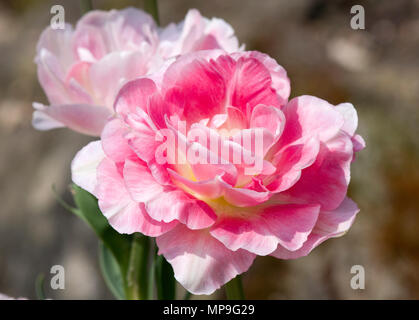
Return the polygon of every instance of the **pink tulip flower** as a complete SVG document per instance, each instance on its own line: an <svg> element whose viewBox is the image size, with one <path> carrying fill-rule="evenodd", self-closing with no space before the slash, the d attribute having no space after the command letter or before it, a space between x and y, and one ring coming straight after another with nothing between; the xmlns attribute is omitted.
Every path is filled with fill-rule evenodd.
<svg viewBox="0 0 419 320"><path fill-rule="evenodd" d="M150 15L138 9L128 8L123 10L99 11L91 11L81 18L74 29L67 23L64 30L53 30L50 26L43 32L38 43L35 61L38 67L38 75L39 81L49 100L50 106L34 103L33 125L36 129L45 130L61 127L66 127L88 135L99 136L107 119L113 115L113 102L118 91L125 82L150 73L159 68L165 63L169 63L170 59L184 53L206 49L221 49L231 52L240 51L238 41L231 26L221 19L214 18L210 20L201 16L197 10L189 10L184 21L178 24L172 24L164 28L158 28Z"/></svg>
<svg viewBox="0 0 419 320"><path fill-rule="evenodd" d="M195 294L210 294L236 276L248 270L256 256L270 255L282 259L292 259L304 256L326 239L343 235L350 227L359 211L355 203L346 197L350 176L350 166L355 152L363 148L364 142L355 132L357 125L357 115L353 105L346 103L334 106L323 100L312 96L301 96L288 101L290 86L286 71L267 55L257 52L242 52L229 54L219 50L210 50L183 55L157 76L139 78L124 85L117 96L115 104L116 117L107 123L99 141L91 142L77 154L72 163L72 178L75 183L96 196L101 210L112 226L120 233L138 232L155 238L160 252L173 267L176 279L189 291Z"/></svg>

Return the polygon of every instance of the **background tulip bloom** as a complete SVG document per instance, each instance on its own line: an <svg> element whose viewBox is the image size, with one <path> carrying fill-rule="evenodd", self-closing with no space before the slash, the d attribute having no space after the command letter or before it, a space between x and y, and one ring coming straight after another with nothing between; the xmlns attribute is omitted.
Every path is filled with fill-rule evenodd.
<svg viewBox="0 0 419 320"><path fill-rule="evenodd" d="M193 294L209 294L239 274L248 270L256 256L270 255L283 259L297 258L306 255L323 240L341 235L349 229L358 211L356 204L346 197L350 174L350 165L355 152L364 146L362 138L356 135L357 117L355 109L348 103L334 106L323 100L310 96L297 97L288 102L290 84L285 70L267 55L258 52L226 53L215 49L181 56L158 77L137 79L127 83L120 91L115 103L116 118L107 123L101 135L101 141L92 142L79 152L72 163L72 181L97 196L101 210L113 227L120 233L140 232L155 238L160 252L173 267L176 279ZM261 157L262 165L260 173L246 174L247 162L233 162L231 157L238 154L243 158L253 150L244 144L245 135L253 137L259 129L262 133L262 154L252 154L253 158ZM162 129L175 133L176 141L172 147L179 151L180 141L187 147L179 153L187 162L172 161L162 164L156 157L163 143L169 144L174 142L157 138ZM207 134L208 140L215 141L231 152L225 154L216 152L207 141L194 141L188 133L197 129ZM190 150L215 157L216 161L192 163L187 155ZM186 134L178 125L184 121Z"/></svg>
<svg viewBox="0 0 419 320"><path fill-rule="evenodd" d="M202 17L197 10L190 10L183 21L178 24L171 24L165 28L158 28L150 15L138 9L128 8L123 10L99 11L92 11L83 16L77 24L75 30L68 23L64 30L53 30L50 26L43 32L38 43L35 61L38 66L38 77L51 105L45 106L39 103L34 103L33 125L36 129L43 130L66 126L81 133L98 136L109 116L113 114L113 102L120 87L127 81L150 73L157 69L169 59L183 53L206 49L222 49L232 53L240 49L232 27L222 20L214 18L210 20Z"/></svg>

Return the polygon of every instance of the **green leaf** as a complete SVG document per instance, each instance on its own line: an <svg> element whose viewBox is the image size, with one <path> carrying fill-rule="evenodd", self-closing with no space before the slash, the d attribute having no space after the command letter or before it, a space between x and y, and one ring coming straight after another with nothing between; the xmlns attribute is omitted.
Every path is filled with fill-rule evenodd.
<svg viewBox="0 0 419 320"><path fill-rule="evenodd" d="M152 290L148 287L149 283L149 270L148 266L149 244L149 238L140 234L136 234L130 235L120 234L111 227L99 208L97 199L85 190L73 184L72 188L74 199L77 208L67 207L74 213L87 223L95 232L102 242L100 250L100 262L103 275L107 284L114 295L119 299L148 299Z"/></svg>
<svg viewBox="0 0 419 320"><path fill-rule="evenodd" d="M176 295L176 281L174 277L174 273L171 266L162 255L156 255L155 260L155 269L157 288L157 296L159 300L174 300Z"/></svg>
<svg viewBox="0 0 419 320"><path fill-rule="evenodd" d="M82 14L84 14L92 10L93 10L92 0L80 0L80 7Z"/></svg>
<svg viewBox="0 0 419 320"><path fill-rule="evenodd" d="M106 219L101 212L98 206L97 199L85 190L75 185L72 186L75 203L78 209L76 214L84 220L95 232L105 245L112 253L120 266L122 274L126 274L128 269L130 251L131 247L131 242L132 236L120 234L111 227Z"/></svg>
<svg viewBox="0 0 419 320"><path fill-rule="evenodd" d="M242 282L241 277L242 276L238 275L236 277L231 280L224 286L225 288L226 295L228 300L243 300L245 299Z"/></svg>
<svg viewBox="0 0 419 320"><path fill-rule="evenodd" d="M112 293L117 299L121 300L126 299L124 288L124 282L123 277L120 266L111 251L104 245L102 241L99 241L99 262L101 269L105 282Z"/></svg>

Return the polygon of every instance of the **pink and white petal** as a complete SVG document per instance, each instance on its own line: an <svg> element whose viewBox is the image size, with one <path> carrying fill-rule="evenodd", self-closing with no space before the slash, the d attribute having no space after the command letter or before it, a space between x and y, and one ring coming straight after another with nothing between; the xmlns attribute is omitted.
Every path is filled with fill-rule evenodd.
<svg viewBox="0 0 419 320"><path fill-rule="evenodd" d="M92 63L83 61L78 61L74 63L67 69L67 71L65 81L68 84L73 78L80 85L84 88L88 90L92 89L91 88L91 81L89 76L89 72L90 68L92 65Z"/></svg>
<svg viewBox="0 0 419 320"><path fill-rule="evenodd" d="M271 197L271 193L269 191L261 192L253 190L242 188L237 188L233 187L222 181L221 182L224 186L224 199L229 203L235 206L240 207L244 207L253 206L257 205L266 201Z"/></svg>
<svg viewBox="0 0 419 320"><path fill-rule="evenodd" d="M365 148L366 144L364 139L359 135L357 134L353 136L352 139L351 138L354 148L354 152L358 152Z"/></svg>
<svg viewBox="0 0 419 320"><path fill-rule="evenodd" d="M104 107L84 104L76 104L54 105L47 107L40 108L40 105L36 105L37 110L34 115L33 124L36 129L41 130L47 130L58 126L59 123L73 130L87 135L96 136L100 136L101 133L107 121L112 115L110 111ZM52 120L51 119L55 120L55 124Z"/></svg>
<svg viewBox="0 0 419 320"><path fill-rule="evenodd" d="M289 204L279 205L266 208L263 210L262 217L272 233L278 238L279 244L289 250L294 251L302 247L315 226L319 216L320 205Z"/></svg>
<svg viewBox="0 0 419 320"><path fill-rule="evenodd" d="M109 51L106 44L101 31L94 27L86 25L87 26L79 27L82 22L82 18L78 23L72 41L72 51L74 55L79 60L89 62L93 62L98 61L106 55ZM89 13L87 16L94 14L95 13Z"/></svg>
<svg viewBox="0 0 419 320"><path fill-rule="evenodd" d="M181 88L181 91L170 95L170 102L176 105L184 105L183 112L183 116L188 123L193 123L198 122L203 119L210 118L214 115L224 113L225 106L224 104L226 89L224 80L218 72L214 69L210 63L205 60L198 57L193 57L187 55L179 58L166 70L163 81L165 90L175 87ZM202 106L206 106L204 109Z"/></svg>
<svg viewBox="0 0 419 320"><path fill-rule="evenodd" d="M200 15L199 11L195 9L190 9L187 13L184 20L178 24L171 24L160 32L160 42L159 51L165 58L176 56L190 52L194 50L194 47L202 34L204 30L205 24L204 18Z"/></svg>
<svg viewBox="0 0 419 320"><path fill-rule="evenodd" d="M227 129L243 129L248 127L248 122L245 113L244 113L238 108L232 106L228 106L227 108L227 112L228 120L225 127L227 127Z"/></svg>
<svg viewBox="0 0 419 320"><path fill-rule="evenodd" d="M145 78L140 78L128 82L121 88L115 100L114 108L117 113L123 117L125 117L131 113L136 113L137 108L147 111L148 98L155 93L157 89L155 83L151 79Z"/></svg>
<svg viewBox="0 0 419 320"><path fill-rule="evenodd" d="M343 116L344 120L344 124L341 129L342 130L346 132L349 136L353 136L354 135L358 125L358 118L357 113L354 107L351 103L341 103L335 107L335 111L336 110Z"/></svg>
<svg viewBox="0 0 419 320"><path fill-rule="evenodd" d="M302 247L308 236L311 232L316 223L319 212L319 205L288 205L278 205L266 208L260 208L260 212L254 213L251 215L246 215L246 209L244 209L244 217L238 216L221 216L215 225L211 229L211 234L223 243L230 250L244 249L258 255L267 255L276 250L278 243L290 250L294 251ZM239 208L237 214L240 215Z"/></svg>
<svg viewBox="0 0 419 320"><path fill-rule="evenodd" d="M48 107L36 102L33 105L33 106L35 110L33 113L32 122L33 127L38 130L44 131L58 128L62 128L66 126L61 122L51 117L45 112L43 111Z"/></svg>
<svg viewBox="0 0 419 320"><path fill-rule="evenodd" d="M91 94L92 92L91 80L89 75L89 71L92 64L88 62L82 61L77 61L70 66L67 70L65 81L65 83L68 93L72 100L79 103L90 104L94 104L94 100Z"/></svg>
<svg viewBox="0 0 419 320"><path fill-rule="evenodd" d="M133 201L125 187L124 181L120 172L114 162L107 158L105 158L98 167L97 179L98 183L95 192L98 198L99 207L104 215L112 226L120 233L127 233L140 232L148 236L158 236L170 230L177 225L177 221L166 223L157 221L150 218L142 204Z"/></svg>
<svg viewBox="0 0 419 320"><path fill-rule="evenodd" d="M279 138L283 131L285 124L286 120L284 114L277 108L269 106L263 105L257 105L252 111L250 119L250 128L266 128L276 139Z"/></svg>
<svg viewBox="0 0 419 320"><path fill-rule="evenodd" d="M217 143L220 139L215 130L208 129L208 128L199 124L194 124L186 137L178 130L168 123L168 126L176 137L178 145L185 147L177 149L186 159L193 173L194 178L199 181L206 181L214 179L217 176L223 176L224 181L232 185L236 184L237 178L237 169L233 164L221 158L218 152L218 147L214 153L210 144L211 139L216 139Z"/></svg>
<svg viewBox="0 0 419 320"><path fill-rule="evenodd" d="M345 198L341 205L333 211L329 212L320 212L317 223L313 231L309 236L307 240L301 248L295 251L290 251L280 245L278 247L271 255L280 259L295 259L307 255L317 246L328 239L334 237L339 237L349 230L359 210L356 204L348 198Z"/></svg>
<svg viewBox="0 0 419 320"><path fill-rule="evenodd" d="M244 250L231 251L209 233L208 230L190 230L183 225L179 225L169 232L157 238L156 241L159 248L159 254L163 254L166 259L172 266L174 270L176 280L191 293L196 294L210 294L235 277L240 274L247 271L255 259L255 255Z"/></svg>
<svg viewBox="0 0 419 320"><path fill-rule="evenodd" d="M212 37L216 40L215 44L219 46L219 48L224 50L229 53L240 51L243 50L239 46L238 40L234 34L234 30L231 25L222 19L215 18L210 19L205 28L205 33ZM210 46L209 48L207 44L207 49L216 49L215 45Z"/></svg>
<svg viewBox="0 0 419 320"><path fill-rule="evenodd" d="M237 61L229 56L223 55L211 62L214 68L223 77L227 87L226 105L236 107L246 114L248 109L251 111L256 105L261 104L272 106L280 106L279 100L275 91L271 86L272 80L268 69L256 58L239 57Z"/></svg>
<svg viewBox="0 0 419 320"><path fill-rule="evenodd" d="M125 137L130 147L136 154L140 159L148 163L156 163L156 155L158 147L163 143L164 137L162 133L164 131L158 131L147 114L146 114L141 110L136 110L142 115L140 116L133 114L130 115L124 120L131 129L129 133L125 135ZM150 127L151 124L154 127ZM160 141L158 137L162 139Z"/></svg>
<svg viewBox="0 0 419 320"><path fill-rule="evenodd" d="M290 82L285 69L277 63L275 59L273 59L267 55L257 51L247 51L242 53L234 53L233 56L237 59L240 57L247 57L254 58L258 60L263 63L265 67L269 70L272 82L271 87L275 90L278 97L279 101L281 107L285 105L288 101L291 89Z"/></svg>
<svg viewBox="0 0 419 320"><path fill-rule="evenodd" d="M23 297L15 298L11 297L4 294L0 293L0 300L26 300L28 299Z"/></svg>
<svg viewBox="0 0 419 320"><path fill-rule="evenodd" d="M146 61L149 60L145 58L143 53L137 51L129 52L113 52L107 55L102 59L91 66L89 70L89 75L93 93L97 100L102 102L107 107L111 109L119 90L123 84L138 77L146 75L147 71Z"/></svg>
<svg viewBox="0 0 419 320"><path fill-rule="evenodd" d="M65 70L74 62L75 58L72 52L71 47L71 43L73 35L73 28L70 24L66 23L64 29L52 29L50 26L43 31L37 44L37 57L34 59L38 62L40 52L44 49L51 53L52 55L56 56L62 69Z"/></svg>
<svg viewBox="0 0 419 320"><path fill-rule="evenodd" d="M37 56L35 60L38 66L37 71L38 79L42 88L47 96L50 103L53 104L64 104L73 103L72 98L65 83L65 71L57 57L45 49L41 49Z"/></svg>
<svg viewBox="0 0 419 320"><path fill-rule="evenodd" d="M122 10L101 11L99 10L91 11L82 17L77 24L73 46L77 54L80 49L91 53L94 58L99 60L108 53L114 51L123 51L125 50L132 51L140 48L143 43L151 45L155 40L156 27L152 17L143 11L133 8L127 8Z"/></svg>
<svg viewBox="0 0 419 320"><path fill-rule="evenodd" d="M278 136L275 137L269 130L263 127L253 128L245 129L241 130L235 134L231 137L231 141L225 141L225 144L230 145L231 150L233 154L242 155L244 159L241 163L243 167L244 166L253 164L256 158L262 161L267 153L277 140ZM251 159L254 159L252 162Z"/></svg>
<svg viewBox="0 0 419 320"><path fill-rule="evenodd" d="M280 146L284 146L298 140L305 140L314 136L317 136L321 142L325 142L337 135L339 131L344 125L344 118L334 107L326 101L312 96L301 96L291 100L282 111L283 111L287 120L286 122L284 131L279 142Z"/></svg>
<svg viewBox="0 0 419 320"><path fill-rule="evenodd" d="M202 201L188 197L183 191L174 189L175 190L167 190L146 203L145 206L147 211L152 218L158 221L169 222L176 220L186 225L190 229L202 229L207 228L214 224L216 216L212 209Z"/></svg>
<svg viewBox="0 0 419 320"><path fill-rule="evenodd" d="M157 182L152 175L149 170L145 163L141 163L138 161L126 160L124 165L123 174L126 187L132 199L136 202L146 202L151 200L161 195L164 191L164 187Z"/></svg>
<svg viewBox="0 0 419 320"><path fill-rule="evenodd" d="M205 197L210 199L214 199L218 198L223 195L225 185L222 181L221 177L216 177L212 179L201 181L195 181L188 179L169 168L167 170L174 181L174 183L187 190L187 192L199 197Z"/></svg>
<svg viewBox="0 0 419 320"><path fill-rule="evenodd" d="M302 143L295 143L287 146L282 150L281 150L273 157L272 164L279 169L278 175L267 177L264 181L270 191L278 193L290 188L297 182L301 175L301 170L302 170L312 165L316 159L320 149L320 144L316 136Z"/></svg>
<svg viewBox="0 0 419 320"><path fill-rule="evenodd" d="M350 164L353 156L352 143L350 138L346 133L342 132L326 144L322 143L320 146L320 150L315 162L310 166L303 170L300 178L297 183L290 188L282 192L281 195L288 197L296 201L305 201L308 203L317 203L321 204L323 210L333 210L338 207L345 197L350 179Z"/></svg>
<svg viewBox="0 0 419 320"><path fill-rule="evenodd" d="M355 219L358 212L360 211L357 205L354 201L347 197L342 201L339 207L332 211L324 211L320 212L319 218L317 222L316 226L313 232L324 234L333 234L334 236L341 235L349 230Z"/></svg>
<svg viewBox="0 0 419 320"><path fill-rule="evenodd" d="M79 151L74 158L71 164L72 181L77 185L94 195L95 190L97 183L97 168L101 162L105 157L100 140L91 142Z"/></svg>
<svg viewBox="0 0 419 320"><path fill-rule="evenodd" d="M307 240L301 248L297 250L291 251L286 249L279 244L277 248L271 255L279 259L285 259L283 260L302 258L300 257L306 256L316 247L326 240L332 236L324 236L317 234L313 233L309 235Z"/></svg>
<svg viewBox="0 0 419 320"><path fill-rule="evenodd" d="M101 137L102 147L107 157L108 157L117 163L124 162L128 158L133 158L135 154L131 149L125 136L127 135L129 131L125 123L119 118L116 118L109 121L105 126L102 132Z"/></svg>
<svg viewBox="0 0 419 320"><path fill-rule="evenodd" d="M109 222L113 228L114 228L120 233L131 234L135 232L139 232L147 236L153 237L157 237L174 228L178 223L177 221L172 221L168 223L160 222L153 219L149 216L144 206L144 204L140 203L130 202L126 207L122 209L116 214L109 218Z"/></svg>
<svg viewBox="0 0 419 320"><path fill-rule="evenodd" d="M223 217L221 211L221 216L217 221L217 222L211 229L210 233L213 236L224 244L230 250L235 251L243 249L255 254L262 256L272 253L278 247L278 241L276 236L271 232L263 219L259 217L244 217L246 218L239 217L227 216ZM237 213L240 214L239 207Z"/></svg>

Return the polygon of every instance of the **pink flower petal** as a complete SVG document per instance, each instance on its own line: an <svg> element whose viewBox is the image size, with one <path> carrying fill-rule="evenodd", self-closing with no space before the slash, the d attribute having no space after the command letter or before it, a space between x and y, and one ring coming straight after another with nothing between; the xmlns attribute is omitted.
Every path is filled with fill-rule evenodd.
<svg viewBox="0 0 419 320"><path fill-rule="evenodd" d="M137 203L131 199L128 192L125 187L124 181L120 173L114 163L110 160L105 158L98 167L97 176L98 183L95 192L98 198L100 209L113 227L120 233L127 233L140 232L148 236L156 237L172 229L179 222L175 221L167 223L157 221L150 218L145 209L143 204Z"/></svg>
<svg viewBox="0 0 419 320"><path fill-rule="evenodd" d="M236 59L239 57L252 58L256 59L264 64L265 67L269 70L272 82L271 86L275 91L279 100L280 105L283 106L287 103L290 93L291 88L290 83L286 70L281 66L273 59L267 55L257 51L247 51L243 52L236 52L231 55ZM263 103L263 104L270 105L270 104Z"/></svg>
<svg viewBox="0 0 419 320"><path fill-rule="evenodd" d="M92 90L97 99L110 108L112 107L120 88L127 82L147 73L146 58L143 53L136 51L131 52L112 52L90 67L89 72ZM141 88L141 93L148 89L148 87L145 89ZM142 81L143 85L145 81Z"/></svg>
<svg viewBox="0 0 419 320"><path fill-rule="evenodd" d="M146 203L145 206L147 211L152 218L158 221L169 222L176 220L186 225L190 230L207 228L214 224L216 216L212 209L202 201L197 200L187 196L183 191L174 189L176 190L166 191Z"/></svg>
<svg viewBox="0 0 419 320"><path fill-rule="evenodd" d="M93 141L80 150L76 155L71 164L72 180L75 184L92 194L94 194L97 183L96 174L97 176L97 168L101 162L105 157L100 141Z"/></svg>
<svg viewBox="0 0 419 320"><path fill-rule="evenodd" d="M224 109L224 101L226 89L224 81L220 74L206 61L202 59L193 59L191 62L188 56L179 58L166 70L163 81L165 88L177 87L182 89L177 95L171 95L171 102L175 105L184 105L183 112L184 117L190 124L206 118L210 118L212 115L223 113Z"/></svg>
<svg viewBox="0 0 419 320"><path fill-rule="evenodd" d="M146 78L138 78L140 79L133 80L125 84L121 89L116 97L114 106L117 113L123 117L125 117L129 114L136 113L137 108L140 108L146 111L149 97L156 92L156 86L154 82L150 79Z"/></svg>
<svg viewBox="0 0 419 320"><path fill-rule="evenodd" d="M316 159L319 152L320 145L317 137L313 137L305 142L292 144L287 146L276 154L271 162L278 168L278 174L266 178L265 185L266 183L268 189L272 192L281 192L293 186L297 182L301 175L301 170L312 165Z"/></svg>
<svg viewBox="0 0 419 320"><path fill-rule="evenodd" d="M335 107L336 112L337 111L343 116L344 120L344 124L341 129L346 132L349 136L353 136L354 135L358 125L358 118L357 113L354 107L351 103L341 103Z"/></svg>
<svg viewBox="0 0 419 320"><path fill-rule="evenodd" d="M35 128L39 130L47 130L56 127L60 127L60 124L78 132L93 136L100 136L103 128L108 118L112 115L110 111L104 107L80 104L58 105L52 105L47 107L37 104L36 107L37 109L34 114L32 123Z"/></svg>
<svg viewBox="0 0 419 320"><path fill-rule="evenodd" d="M345 197L350 177L350 164L353 156L352 143L349 137L344 133L340 133L337 137L331 140L327 144L321 143L320 150L315 162L309 167L303 170L300 178L296 184L291 188L280 194L301 201L306 201L310 203L317 203L321 204L323 210L333 210L338 207Z"/></svg>
<svg viewBox="0 0 419 320"><path fill-rule="evenodd" d="M244 250L230 251L220 242L211 236L207 230L201 230L193 231L181 225L169 232L157 238L156 241L159 248L159 254L163 254L174 270L176 280L182 284L188 291L194 294L210 294L232 279L239 274L246 272L253 262L255 255Z"/></svg>
<svg viewBox="0 0 419 320"><path fill-rule="evenodd" d="M301 248L295 251L290 251L279 245L276 251L271 254L273 256L280 259L295 259L307 255L317 246L329 238L342 236L346 232L349 230L359 210L354 202L348 198L345 198L341 205L338 208L331 212L320 212L317 224L313 231L309 236L307 240Z"/></svg>
<svg viewBox="0 0 419 320"><path fill-rule="evenodd" d="M294 251L302 247L308 236L311 232L316 223L319 211L319 205L277 205L266 208L260 208L258 212L252 212L251 208L246 211L245 207L242 214L237 207L237 216L223 216L221 211L221 217L211 229L211 234L219 240L231 250L244 249L258 255L268 255L277 249L278 243L289 250Z"/></svg>
<svg viewBox="0 0 419 320"><path fill-rule="evenodd" d="M318 136L319 141L325 142L337 135L339 131L344 125L344 118L334 107L324 100L311 96L302 96L293 99L287 104L283 110L286 118L285 128L280 140L280 145L284 146L300 139L305 140L314 136Z"/></svg>
<svg viewBox="0 0 419 320"><path fill-rule="evenodd" d="M126 158L131 158L134 154L134 153L129 146L126 138L125 140L125 136L128 132L128 129L125 125L122 120L116 118L108 122L104 128L101 135L101 140L103 149L106 155L116 163L124 162Z"/></svg>
<svg viewBox="0 0 419 320"><path fill-rule="evenodd" d="M253 57L239 57L237 61L226 55L222 55L212 62L213 68L217 70L223 77L227 87L227 97L226 105L235 107L246 114L248 107L251 111L257 104L262 104L270 106L280 106L280 102L276 93L271 86L272 80L268 69L257 59Z"/></svg>
<svg viewBox="0 0 419 320"><path fill-rule="evenodd" d="M37 73L40 84L47 95L48 99L51 104L63 104L68 103L72 101L71 97L65 84L65 76L64 69L57 57L52 54L46 49L41 49L38 53L35 61L38 65Z"/></svg>
<svg viewBox="0 0 419 320"><path fill-rule="evenodd" d="M151 31L155 26L152 17L143 11L133 8L127 8L122 10L101 11L97 10L89 12L81 18L77 24L73 42L75 53L80 55L80 49L89 52L97 61L108 53L114 51L138 50L143 43L147 43L151 46L154 40ZM144 29L148 26L148 30ZM78 57L83 59L83 56Z"/></svg>
<svg viewBox="0 0 419 320"><path fill-rule="evenodd" d="M151 174L147 166L141 163L132 161L130 160L126 160L123 171L124 178L126 186L132 198L136 202L146 202L155 198L161 195L164 191L164 187L158 183Z"/></svg>
<svg viewBox="0 0 419 320"><path fill-rule="evenodd" d="M36 47L37 51L37 56L34 60L39 63L40 54L42 50L46 50L52 55L56 56L61 67L63 71L64 70L69 67L74 61L74 56L71 49L71 41L73 34L73 27L69 24L65 24L65 29L52 29L51 27L47 27L42 33Z"/></svg>
<svg viewBox="0 0 419 320"><path fill-rule="evenodd" d="M286 120L284 114L277 108L264 105L257 105L252 111L250 122L250 128L266 128L275 138L279 138L283 131L285 124Z"/></svg>

